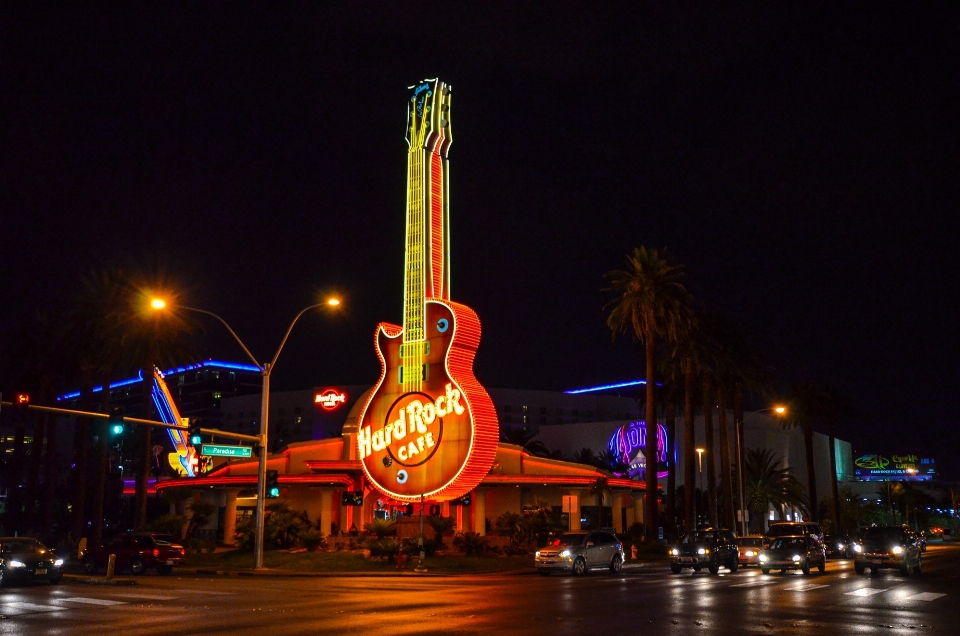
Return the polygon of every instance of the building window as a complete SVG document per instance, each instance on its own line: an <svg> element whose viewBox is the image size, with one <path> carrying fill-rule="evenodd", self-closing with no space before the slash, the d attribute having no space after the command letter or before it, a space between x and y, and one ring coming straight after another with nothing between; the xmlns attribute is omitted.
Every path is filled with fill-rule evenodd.
<svg viewBox="0 0 960 636"><path fill-rule="evenodd" d="M523 413L527 413L528 411L528 407L527 405L523 405L522 407L522 411Z"/></svg>
<svg viewBox="0 0 960 636"><path fill-rule="evenodd" d="M299 425L300 424L302 423L302 418L301 416L297 416L295 419L295 423Z"/></svg>
<svg viewBox="0 0 960 636"><path fill-rule="evenodd" d="M218 391L214 391L212 395L214 400L218 400L222 399L222 393Z"/></svg>
<svg viewBox="0 0 960 636"><path fill-rule="evenodd" d="M220 376L220 372L218 371L213 371L212 373L214 378L218 380Z"/></svg>
<svg viewBox="0 0 960 636"><path fill-rule="evenodd" d="M229 372L229 378L230 382L234 382L236 378L236 376L235 372Z"/></svg>
<svg viewBox="0 0 960 636"><path fill-rule="evenodd" d="M178 376L178 385L182 385L181 386L185 384L185 376L182 374Z"/></svg>
<svg viewBox="0 0 960 636"><path fill-rule="evenodd" d="M523 424L527 424L528 422L528 416L523 414L522 419Z"/></svg>

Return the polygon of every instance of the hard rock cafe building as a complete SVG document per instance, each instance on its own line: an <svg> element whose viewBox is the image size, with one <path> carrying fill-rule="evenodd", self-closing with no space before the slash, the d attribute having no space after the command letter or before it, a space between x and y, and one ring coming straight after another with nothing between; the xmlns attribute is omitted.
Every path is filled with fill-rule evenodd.
<svg viewBox="0 0 960 636"><path fill-rule="evenodd" d="M279 471L280 498L296 511L305 511L325 536L335 527L340 530L361 529L377 517L393 516L399 511L455 517L457 530L486 534L487 526L507 511L519 513L530 507L549 506L567 513L570 529L580 529L582 505L595 497L585 494L599 477L607 477L614 529L618 530L640 519L644 487L640 481L611 477L589 466L532 456L516 446L499 443L499 418L489 394L473 374L473 360L480 341L480 322L474 310L452 299L450 288L448 153L451 143L451 86L433 78L411 86L407 105L408 183L406 221L403 325L380 323L375 330L373 352L381 361L381 374L376 384L353 405L339 437L288 444L284 450L269 456L267 469ZM201 477L158 483L158 489L186 487L202 490L201 496L220 506L223 543L233 541L238 514L255 504L258 461L233 461Z"/></svg>

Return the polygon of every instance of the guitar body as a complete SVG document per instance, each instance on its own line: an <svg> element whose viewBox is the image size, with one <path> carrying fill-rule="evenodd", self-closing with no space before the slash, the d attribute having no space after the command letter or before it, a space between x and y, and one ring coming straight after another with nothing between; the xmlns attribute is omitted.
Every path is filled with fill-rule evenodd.
<svg viewBox="0 0 960 636"><path fill-rule="evenodd" d="M374 482L393 498L403 501L417 501L422 495L436 501L454 499L470 492L487 473L495 455L499 432L492 400L473 375L473 362L480 337L480 325L476 315L470 308L454 302L431 299L424 302L424 348L418 369L402 356L403 328L382 322L376 331L376 346L382 369L380 378L361 415L358 442L364 469Z"/></svg>

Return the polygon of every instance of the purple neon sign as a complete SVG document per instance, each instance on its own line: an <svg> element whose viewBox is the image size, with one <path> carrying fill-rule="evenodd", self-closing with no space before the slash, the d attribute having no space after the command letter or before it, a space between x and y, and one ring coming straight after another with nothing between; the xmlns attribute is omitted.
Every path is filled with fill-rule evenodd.
<svg viewBox="0 0 960 636"><path fill-rule="evenodd" d="M625 465L629 466L626 475L631 478L645 478L646 462L644 453L646 442L646 427L644 421L634 421L619 427L615 430L608 443L607 449L612 458L621 466ZM658 424L657 475L660 479L668 477L667 432L663 424ZM618 476L623 476L624 472L616 470L618 466L610 466Z"/></svg>

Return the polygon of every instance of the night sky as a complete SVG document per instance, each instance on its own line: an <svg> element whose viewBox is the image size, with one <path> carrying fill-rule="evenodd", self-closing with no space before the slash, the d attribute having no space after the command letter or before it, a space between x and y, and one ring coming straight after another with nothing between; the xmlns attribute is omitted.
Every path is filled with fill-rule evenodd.
<svg viewBox="0 0 960 636"><path fill-rule="evenodd" d="M691 290L709 309L731 315L753 333L783 389L796 381L835 384L857 412L839 431L859 451L933 454L953 479L958 476L957 312L958 114L960 110L960 14L951 3L749 3L701 10L664 3L130 3L61 5L3 2L0 16L0 339L8 340L77 285L80 274L115 265L161 278L187 304L223 315L261 360L271 357L292 317L321 293L341 293L345 304L340 316L310 315L298 325L273 375L276 389L373 382L379 373L372 337L378 321L402 322L407 85L436 76L453 85L451 169L452 297L476 309L485 328L475 372L487 386L560 390L643 377L642 348L626 338L613 342L605 325L603 278L634 246L666 247L691 273ZM208 356L241 361L244 355L218 324L208 323Z"/></svg>

